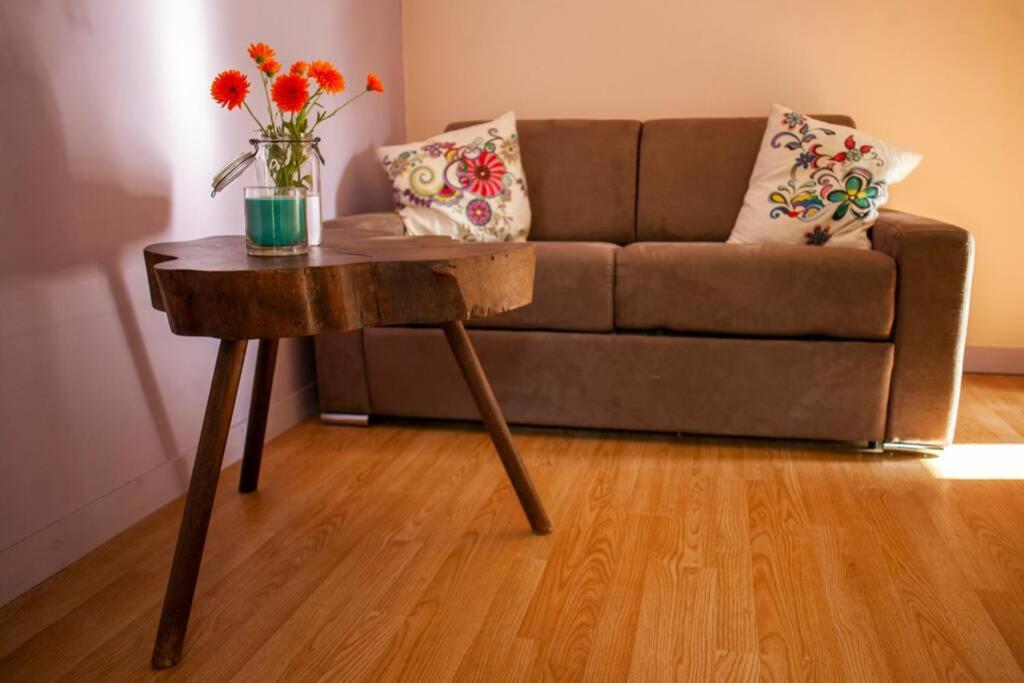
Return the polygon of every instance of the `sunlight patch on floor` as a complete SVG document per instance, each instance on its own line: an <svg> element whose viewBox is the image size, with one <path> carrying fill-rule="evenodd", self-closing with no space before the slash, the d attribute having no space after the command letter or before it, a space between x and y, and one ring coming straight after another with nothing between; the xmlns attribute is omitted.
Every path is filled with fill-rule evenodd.
<svg viewBox="0 0 1024 683"><path fill-rule="evenodd" d="M937 479L987 480L1024 480L1024 444L951 444L939 456L925 460L924 464Z"/></svg>

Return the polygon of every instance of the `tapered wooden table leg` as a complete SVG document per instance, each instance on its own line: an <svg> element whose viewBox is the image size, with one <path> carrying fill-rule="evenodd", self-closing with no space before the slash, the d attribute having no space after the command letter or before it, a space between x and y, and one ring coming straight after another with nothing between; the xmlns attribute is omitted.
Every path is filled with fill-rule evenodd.
<svg viewBox="0 0 1024 683"><path fill-rule="evenodd" d="M246 348L246 340L221 340L207 404L204 421L190 483L152 658L152 666L157 669L164 669L175 665L180 659L224 453Z"/></svg>
<svg viewBox="0 0 1024 683"><path fill-rule="evenodd" d="M257 491L263 446L265 439L270 400L278 347L278 339L261 339L258 345L257 358L252 390L239 486L240 493L248 493Z"/></svg>
<svg viewBox="0 0 1024 683"><path fill-rule="evenodd" d="M446 337L483 419L485 425L518 498L534 532L538 534L548 534L551 530L551 525L531 478L514 445L510 431L481 366L461 320L442 324Z"/></svg>

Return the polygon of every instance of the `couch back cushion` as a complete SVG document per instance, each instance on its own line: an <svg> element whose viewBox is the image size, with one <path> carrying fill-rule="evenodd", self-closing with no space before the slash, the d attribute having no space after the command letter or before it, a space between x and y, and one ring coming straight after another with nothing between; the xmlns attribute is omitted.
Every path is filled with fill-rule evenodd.
<svg viewBox="0 0 1024 683"><path fill-rule="evenodd" d="M552 241L597 241L623 244L634 241L636 233L637 170L641 122L628 120L520 120L517 124L532 214L529 240ZM448 130L466 127L478 121L450 123Z"/></svg>
<svg viewBox="0 0 1024 683"><path fill-rule="evenodd" d="M652 120L644 123L640 141L637 241L685 241L724 242L729 236L744 199L767 121L764 117L742 118L700 118ZM850 117L839 115L814 115L827 122L853 127L854 123Z"/></svg>

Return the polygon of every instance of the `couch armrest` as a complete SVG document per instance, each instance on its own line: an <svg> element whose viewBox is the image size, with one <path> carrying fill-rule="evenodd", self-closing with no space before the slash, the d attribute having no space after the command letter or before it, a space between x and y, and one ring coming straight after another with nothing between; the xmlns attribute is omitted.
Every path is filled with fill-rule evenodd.
<svg viewBox="0 0 1024 683"><path fill-rule="evenodd" d="M872 230L872 247L893 257L897 265L897 298L893 336L895 351L887 420L886 441L946 446L953 438L959 396L974 250L973 238L969 232L959 227L900 212L884 210Z"/></svg>
<svg viewBox="0 0 1024 683"><path fill-rule="evenodd" d="M377 230L398 236L404 234L404 226L401 218L396 212L380 212L359 214L335 218L323 222L324 229L341 229L360 228Z"/></svg>

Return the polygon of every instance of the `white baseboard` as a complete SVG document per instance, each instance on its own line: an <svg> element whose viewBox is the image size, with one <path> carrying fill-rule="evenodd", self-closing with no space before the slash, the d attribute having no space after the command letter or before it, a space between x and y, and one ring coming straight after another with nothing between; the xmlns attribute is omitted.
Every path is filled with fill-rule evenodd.
<svg viewBox="0 0 1024 683"><path fill-rule="evenodd" d="M0 607L184 493L195 454L193 450L123 485L0 552ZM273 401L268 414L267 439L272 439L307 417L318 414L316 382L303 387L291 395ZM225 453L224 467L240 459L244 442L244 418L232 425Z"/></svg>
<svg viewBox="0 0 1024 683"><path fill-rule="evenodd" d="M1004 374L1024 375L1024 348L990 347L966 347L964 361L964 372L973 373Z"/></svg>

